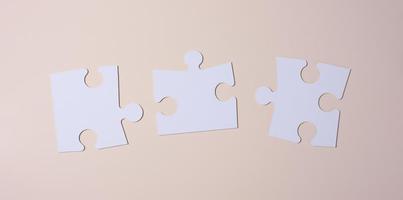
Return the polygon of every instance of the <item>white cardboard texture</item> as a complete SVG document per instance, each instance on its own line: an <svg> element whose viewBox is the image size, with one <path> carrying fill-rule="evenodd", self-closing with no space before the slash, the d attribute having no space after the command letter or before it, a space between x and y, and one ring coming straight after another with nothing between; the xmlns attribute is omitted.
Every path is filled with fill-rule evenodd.
<svg viewBox="0 0 403 200"><path fill-rule="evenodd" d="M299 143L301 139L298 133L298 128L302 122L312 122L316 127L317 132L311 142L312 146L329 147L336 147L338 126L339 122L339 110L334 110L330 112L326 112L322 111L319 105L319 99L323 94L328 93L335 95L338 100L342 98L349 77L350 69L343 68L327 64L318 64L317 67L320 73L320 79L315 83L305 83L301 77L302 70L307 64L306 60L286 58L281 57L277 59L277 75L278 87L276 92L272 92L269 88L263 87L259 88L256 93L256 99L259 104L267 104L271 102L275 105L271 125L269 131L269 135L279 138L290 141L294 143Z"/></svg>
<svg viewBox="0 0 403 200"><path fill-rule="evenodd" d="M167 97L171 97L176 101L177 109L173 115L167 116L161 113L157 113L157 118L158 134L163 135L225 129L238 128L237 119L237 104L235 96L224 102L217 99L216 93L216 89L219 84L224 83L232 86L235 85L233 71L231 63L224 64L206 69L199 69L203 59L201 53L194 51L190 51L185 56L185 62L188 66L187 71L178 71L156 70L153 72L154 82L154 94L156 102L160 102Z"/></svg>
<svg viewBox="0 0 403 200"><path fill-rule="evenodd" d="M85 83L85 77L89 70L84 69L74 70L51 75L51 81L54 111L55 123L57 131L58 147L59 152L83 151L84 147L80 142L79 138L81 133L87 129L94 130L97 136L96 148L104 148L127 144L127 140L122 125L122 119L126 118L130 121L137 121L141 119L143 114L142 108L136 104L130 104L122 110L119 105L118 66L101 67L98 71L103 75L103 84L94 88L89 88Z"/></svg>

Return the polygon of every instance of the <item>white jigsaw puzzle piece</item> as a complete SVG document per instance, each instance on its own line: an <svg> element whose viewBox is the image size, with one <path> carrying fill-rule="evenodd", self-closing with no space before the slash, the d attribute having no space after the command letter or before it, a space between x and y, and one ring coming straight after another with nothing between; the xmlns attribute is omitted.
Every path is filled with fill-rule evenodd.
<svg viewBox="0 0 403 200"><path fill-rule="evenodd" d="M277 58L277 74L278 86L276 92L272 92L269 88L263 87L259 88L256 93L256 99L259 104L267 104L271 102L275 105L271 124L269 132L271 136L287 140L296 143L300 143L301 139L298 133L299 126L304 122L310 122L314 124L317 131L311 142L312 146L331 147L335 147L337 140L337 134L339 122L339 110L334 110L330 112L325 112L320 109L319 100L323 94L328 93L335 95L340 100L343 96L349 75L350 69L343 68L327 64L318 64L317 67L320 73L320 79L315 83L305 83L301 77L302 69L308 64L305 60L286 58Z"/></svg>
<svg viewBox="0 0 403 200"><path fill-rule="evenodd" d="M219 84L224 83L232 86L235 85L233 71L231 63L224 64L206 69L199 69L203 59L202 54L196 51L190 51L185 56L185 62L188 66L187 71L178 71L156 70L153 72L154 80L154 94L156 102L160 102L167 97L171 97L176 101L177 109L173 115L168 116L161 113L157 113L157 118L158 134L163 135L203 131L238 128L237 117L237 102L235 96L224 102L217 99L216 93L216 89Z"/></svg>
<svg viewBox="0 0 403 200"><path fill-rule="evenodd" d="M118 67L116 66L101 67L98 71L103 75L103 84L94 88L89 88L85 83L85 77L89 71L85 69L81 69L58 73L51 75L51 81L53 101L55 124L57 132L58 146L59 152L64 152L83 151L84 147L79 140L80 134L85 130L89 129L95 131L97 137L96 148L104 148L127 144L127 140L122 125L122 120L127 119L134 122L140 120L143 114L142 108L137 104L130 104L123 109L120 108L119 98Z"/></svg>

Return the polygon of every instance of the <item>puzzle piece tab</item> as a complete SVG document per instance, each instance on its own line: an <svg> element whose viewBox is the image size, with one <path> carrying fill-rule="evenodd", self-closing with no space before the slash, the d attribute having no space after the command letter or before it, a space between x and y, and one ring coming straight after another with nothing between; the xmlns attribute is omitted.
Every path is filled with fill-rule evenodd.
<svg viewBox="0 0 403 200"><path fill-rule="evenodd" d="M176 101L177 109L173 115L167 116L161 113L157 113L157 119L158 133L161 135L202 131L237 128L237 105L236 98L234 97L225 102L217 100L216 89L219 84L224 83L232 86L235 85L233 71L231 63L224 64L206 69L199 69L203 59L202 54L196 51L190 51L185 56L185 62L188 66L187 71L178 71L156 70L153 72L154 80L154 94L156 102L160 102L167 97L171 97Z"/></svg>
<svg viewBox="0 0 403 200"><path fill-rule="evenodd" d="M312 122L316 127L317 132L311 142L312 146L332 147L336 146L338 126L339 122L339 111L335 110L330 112L323 112L319 106L319 99L323 94L328 93L335 95L338 100L342 98L349 77L350 69L343 68L327 64L318 64L317 67L320 73L320 78L315 84L305 83L301 77L302 70L307 64L305 60L285 58L277 58L277 76L278 84L277 91L274 92L268 88L264 87L259 88L256 93L256 99L258 103L263 104L274 103L274 110L272 120L269 132L271 136L287 140L296 143L300 142L298 131L299 126L304 122Z"/></svg>
<svg viewBox="0 0 403 200"><path fill-rule="evenodd" d="M84 69L74 70L51 75L51 81L54 111L55 123L57 131L58 147L59 152L65 152L80 151L84 150L84 146L80 142L79 137L84 130L91 129L97 134L96 148L104 148L127 144L127 140L122 125L122 119L127 119L134 122L140 120L143 114L142 108L137 104L130 104L123 109L120 108L119 100L118 81L118 66L109 66L107 67L102 67L98 70L103 76L103 85L94 88L90 88L85 84L84 80L88 70Z"/></svg>

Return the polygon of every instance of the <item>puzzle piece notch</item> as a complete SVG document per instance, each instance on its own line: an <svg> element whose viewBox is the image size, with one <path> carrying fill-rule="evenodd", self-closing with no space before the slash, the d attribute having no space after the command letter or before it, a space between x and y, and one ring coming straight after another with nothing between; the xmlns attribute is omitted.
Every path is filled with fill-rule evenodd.
<svg viewBox="0 0 403 200"><path fill-rule="evenodd" d="M271 89L264 87L258 88L256 92L256 101L260 104L267 105L265 104L274 103L274 109L271 127L269 131L271 136L287 140L296 143L300 143L301 139L298 133L298 127L305 122L310 122L315 125L317 132L311 142L312 146L335 147L337 140L337 132L339 120L339 111L335 110L330 112L323 112L319 105L319 99L323 94L328 93L335 95L338 99L342 98L349 75L350 70L332 65L319 63L317 67L320 73L320 77L318 81L312 84L304 82L301 76L302 70L307 65L305 60L285 58L277 58L278 89L274 93Z"/></svg>
<svg viewBox="0 0 403 200"><path fill-rule="evenodd" d="M118 66L103 66L105 67L101 67L97 70L102 74L104 80L102 86L98 86L107 88L103 91L109 91L111 92L104 95L112 94L113 93L115 97L110 99L113 100L113 104L116 104L119 108L120 117L121 121L126 120L130 121L131 122L138 122L143 116L143 111L142 107L138 104L134 103L127 104L123 109L120 105L119 85L119 81ZM94 88L89 88L84 79L84 82L87 86L86 90L87 89L92 89ZM88 75L88 71L87 69L87 73Z"/></svg>
<svg viewBox="0 0 403 200"><path fill-rule="evenodd" d="M88 73L87 69L81 69L58 73L51 75L52 91L54 109L55 121L58 137L58 148L59 152L66 152L83 151L84 147L81 143L79 139L82 132L89 129L93 130L97 135L96 148L100 149L127 144L127 140L122 125L122 120L126 119L133 122L138 121L142 118L143 111L140 105L136 104L130 104L123 108L119 107L118 66L107 66L97 69L103 76L103 83L99 86L90 89L85 82L85 78Z"/></svg>
<svg viewBox="0 0 403 200"><path fill-rule="evenodd" d="M200 70L200 65L201 65L203 61L203 57L201 53L194 50L187 53L186 54L184 58L185 63L187 66L189 71L190 70Z"/></svg>
<svg viewBox="0 0 403 200"><path fill-rule="evenodd" d="M176 112L172 115L167 116L161 113L157 113L157 118L158 134L163 135L204 131L237 128L237 117L236 98L234 97L224 102L217 99L216 90L219 85L224 83L233 86L235 82L231 63L224 64L205 69L199 69L204 57L197 51L190 51L184 57L184 61L187 66L187 71L181 71L156 70L153 72L154 80L154 94L156 102L161 102L165 97L170 97L176 102L177 108Z"/></svg>
<svg viewBox="0 0 403 200"><path fill-rule="evenodd" d="M258 104L262 105L266 105L270 104L273 100L274 96L273 92L270 88L266 87L259 87L256 91L256 100Z"/></svg>

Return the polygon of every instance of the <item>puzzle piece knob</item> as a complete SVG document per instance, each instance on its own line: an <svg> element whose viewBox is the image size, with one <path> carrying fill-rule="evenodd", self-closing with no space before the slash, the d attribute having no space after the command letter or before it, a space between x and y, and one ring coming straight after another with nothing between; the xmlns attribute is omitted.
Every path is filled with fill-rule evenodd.
<svg viewBox="0 0 403 200"><path fill-rule="evenodd" d="M197 51L193 50L194 51L190 51L187 53L186 54L184 58L186 65L187 63L188 69L192 70L199 69L200 66L203 61L203 57L201 53Z"/></svg>
<svg viewBox="0 0 403 200"><path fill-rule="evenodd" d="M256 90L256 100L258 104L265 105L269 104L272 100L273 102L273 91L266 87L261 87Z"/></svg>
<svg viewBox="0 0 403 200"><path fill-rule="evenodd" d="M140 120L143 116L143 110L141 106L137 104L129 104L123 109L122 110L122 111L124 118L132 122L136 122Z"/></svg>

